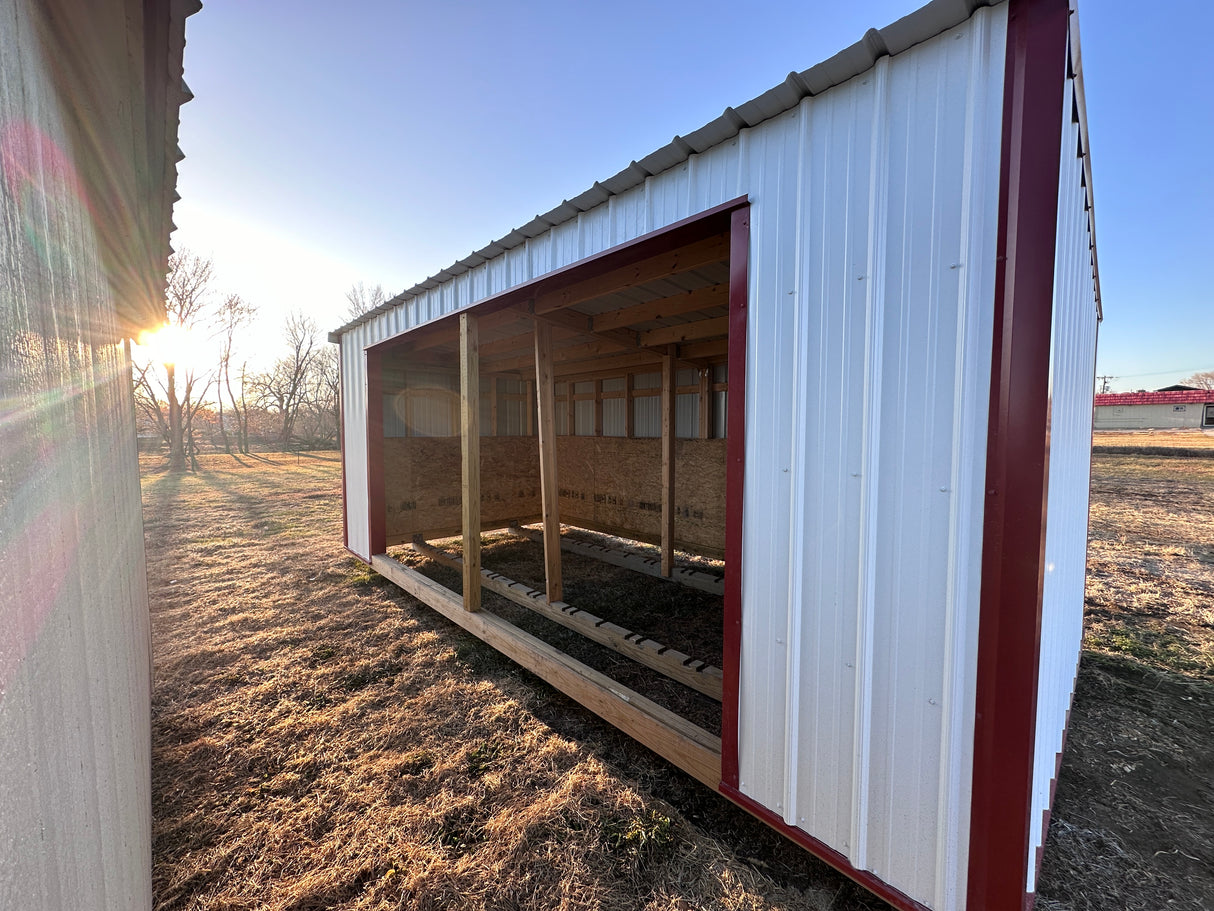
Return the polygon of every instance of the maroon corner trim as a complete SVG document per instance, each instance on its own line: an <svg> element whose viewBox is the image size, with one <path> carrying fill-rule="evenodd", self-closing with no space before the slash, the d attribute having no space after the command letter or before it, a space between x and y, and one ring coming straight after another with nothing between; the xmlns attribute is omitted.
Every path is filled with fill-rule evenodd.
<svg viewBox="0 0 1214 911"><path fill-rule="evenodd" d="M360 562L369 566L370 564L369 560L362 555L357 553L349 547L345 546L344 548L349 554L353 556L360 561Z"/></svg>
<svg viewBox="0 0 1214 911"><path fill-rule="evenodd" d="M384 473L384 440L382 368L382 352L369 348L365 353L367 373L367 450L369 556L386 552L386 499Z"/></svg>
<svg viewBox="0 0 1214 911"><path fill-rule="evenodd" d="M995 296L978 645L967 908L973 911L1021 911L1025 906L1035 732L1048 469L1049 374L1060 151L1069 13L1067 0L1010 0L1004 90Z"/></svg>
<svg viewBox="0 0 1214 911"><path fill-rule="evenodd" d="M802 830L788 825L776 814L744 795L734 787L722 783L718 791L725 797L858 884L901 911L931 911L927 907L886 883L871 872L855 869L845 856Z"/></svg>
<svg viewBox="0 0 1214 911"><path fill-rule="evenodd" d="M345 429L345 411L342 393L344 389L343 376L343 365L342 342L337 342L338 360L338 424L337 429L341 471L342 532L342 544L349 551L347 484Z"/></svg>
<svg viewBox="0 0 1214 911"><path fill-rule="evenodd" d="M722 786L736 789L739 781L738 748L740 652L742 613L741 594L745 445L746 362L748 299L749 205L732 211L730 234L728 353L729 390L726 419L727 454L726 475L726 572L724 583L722 738Z"/></svg>

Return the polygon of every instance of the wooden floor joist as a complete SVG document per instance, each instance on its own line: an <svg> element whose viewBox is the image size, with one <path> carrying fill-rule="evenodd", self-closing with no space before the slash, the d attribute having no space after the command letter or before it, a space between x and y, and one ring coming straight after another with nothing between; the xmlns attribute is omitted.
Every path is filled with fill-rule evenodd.
<svg viewBox="0 0 1214 911"><path fill-rule="evenodd" d="M716 790L721 782L721 739L487 611L465 612L461 599L446 588L385 554L372 556L372 567L399 587L493 647L709 787Z"/></svg>
<svg viewBox="0 0 1214 911"><path fill-rule="evenodd" d="M724 578L712 573L678 567L674 567L669 577L663 576L659 560L617 548L577 540L562 536L561 546L563 550L592 558L658 578L679 583L709 593L724 596ZM511 533L537 541L542 541L542 534L536 530L514 524L507 527Z"/></svg>
<svg viewBox="0 0 1214 911"><path fill-rule="evenodd" d="M541 592L487 569L481 568L482 586L510 600L668 677L684 684L718 701L722 700L723 673L720 669L563 602L550 602ZM423 556L462 572L464 565L460 558L423 541L414 540L411 547Z"/></svg>

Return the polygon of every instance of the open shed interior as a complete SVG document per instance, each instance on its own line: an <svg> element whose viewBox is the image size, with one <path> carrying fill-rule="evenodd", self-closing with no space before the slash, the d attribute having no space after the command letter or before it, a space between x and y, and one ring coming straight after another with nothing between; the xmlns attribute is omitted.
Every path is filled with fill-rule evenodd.
<svg viewBox="0 0 1214 911"><path fill-rule="evenodd" d="M719 219L710 232L702 226L680 242L668 237L565 269L556 278L434 321L368 350L368 399L372 410L369 443L373 500L380 497L381 552L394 549L372 563L399 583L404 577L432 607L459 599L466 613L492 614L606 677L610 690L619 693L621 677L641 691L628 696L652 697L679 717L661 718L715 753L717 768L701 777L719 782L726 532L727 419L729 398L730 230ZM643 669L641 674L611 671L621 657ZM689 599L671 599L671 585L688 589ZM689 700L671 693L669 681L693 694Z"/></svg>

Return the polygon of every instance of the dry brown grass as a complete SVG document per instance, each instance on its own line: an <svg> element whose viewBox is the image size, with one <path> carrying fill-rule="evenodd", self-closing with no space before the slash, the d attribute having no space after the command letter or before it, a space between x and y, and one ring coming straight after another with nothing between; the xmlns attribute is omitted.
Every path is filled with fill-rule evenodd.
<svg viewBox="0 0 1214 911"><path fill-rule="evenodd" d="M341 550L337 460L304 455L252 460L208 459L199 475L173 477L145 464L145 510L154 631L154 886L157 909L554 908L650 909L879 908L858 889L365 569Z"/></svg>
<svg viewBox="0 0 1214 911"><path fill-rule="evenodd" d="M248 458L209 457L199 475L169 476L155 459L144 463L144 484L155 659L153 734L154 889L157 909L689 909L880 909L886 906L370 572L342 550L338 459L307 454ZM1212 908L1212 759L1209 606L1214 480L1200 462L1116 456L1096 458L1088 641L1037 907L1049 909Z"/></svg>

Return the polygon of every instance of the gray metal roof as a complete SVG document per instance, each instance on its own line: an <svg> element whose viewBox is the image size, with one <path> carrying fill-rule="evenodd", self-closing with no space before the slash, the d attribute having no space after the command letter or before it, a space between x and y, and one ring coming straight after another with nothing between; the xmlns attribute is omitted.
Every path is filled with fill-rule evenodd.
<svg viewBox="0 0 1214 911"><path fill-rule="evenodd" d="M861 40L809 69L790 73L783 83L736 107L727 107L719 117L684 137L676 135L669 143L603 181L596 181L588 190L524 224L328 334L330 342L337 342L341 334L519 245L640 184L649 176L659 174L697 154L735 137L743 128L756 126L793 108L805 97L817 95L872 68L881 57L900 53L969 19L977 9L997 5L1005 0L932 0L924 6L882 29L869 29Z"/></svg>

